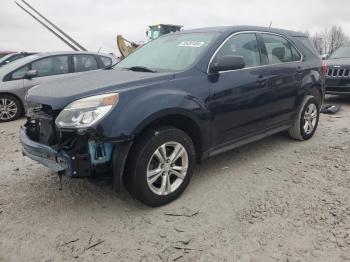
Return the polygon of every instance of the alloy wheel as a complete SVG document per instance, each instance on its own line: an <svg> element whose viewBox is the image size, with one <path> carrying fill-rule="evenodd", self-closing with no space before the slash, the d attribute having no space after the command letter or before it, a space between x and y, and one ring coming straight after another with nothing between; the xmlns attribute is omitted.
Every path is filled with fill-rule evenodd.
<svg viewBox="0 0 350 262"><path fill-rule="evenodd" d="M184 146L177 142L167 142L162 145L155 150L149 161L147 169L147 183L152 192L158 195L168 195L173 192L177 190L184 180L187 173L188 165L188 154Z"/></svg>
<svg viewBox="0 0 350 262"><path fill-rule="evenodd" d="M312 104L309 104L305 111L303 120L303 128L305 133L307 134L311 134L314 130L317 123L318 111L316 106L314 103L310 103Z"/></svg>
<svg viewBox="0 0 350 262"><path fill-rule="evenodd" d="M0 120L7 121L15 117L17 113L18 109L16 103L12 100L8 98L1 98L0 101Z"/></svg>

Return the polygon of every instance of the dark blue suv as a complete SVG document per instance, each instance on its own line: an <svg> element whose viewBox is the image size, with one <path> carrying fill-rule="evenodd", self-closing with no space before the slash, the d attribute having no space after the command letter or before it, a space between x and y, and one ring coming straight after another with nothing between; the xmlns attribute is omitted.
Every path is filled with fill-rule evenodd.
<svg viewBox="0 0 350 262"><path fill-rule="evenodd" d="M27 103L32 105L27 114L28 120L20 132L24 155L42 163L61 176L82 177L111 175L113 188L117 192L122 182L134 197L150 206L160 206L177 198L185 189L189 183L196 164L209 157L287 129L292 139L309 140L315 133L318 123L320 109L325 93L322 63L306 35L296 32L260 27L236 26L199 29L169 34L148 43L116 65L105 69L44 84L31 89L27 96Z"/></svg>

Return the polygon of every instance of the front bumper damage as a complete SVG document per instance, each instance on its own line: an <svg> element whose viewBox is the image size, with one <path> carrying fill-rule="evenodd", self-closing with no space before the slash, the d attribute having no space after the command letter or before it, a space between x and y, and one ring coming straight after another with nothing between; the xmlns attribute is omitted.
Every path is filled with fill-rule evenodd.
<svg viewBox="0 0 350 262"><path fill-rule="evenodd" d="M64 171L66 175L73 176L72 164L70 158L67 154L58 152L49 146L36 142L32 140L27 136L25 127L21 127L19 136L22 147L22 151L23 155L28 157L35 161L40 163L49 168L52 172L56 173Z"/></svg>
<svg viewBox="0 0 350 262"><path fill-rule="evenodd" d="M128 141L121 141L113 143L102 143L103 147L107 152L104 160L95 156L98 147L92 140L86 141L87 145L87 152L84 153L72 151L67 152L63 150L58 151L54 147L35 141L28 136L26 127L21 127L19 136L22 147L22 151L23 155L28 157L33 160L38 162L50 169L54 173L61 175L65 175L73 178L80 177L78 178L96 176L102 173L106 174L111 177L112 183L112 187L115 192L119 191L121 186L124 169L128 154L132 144L132 140Z"/></svg>

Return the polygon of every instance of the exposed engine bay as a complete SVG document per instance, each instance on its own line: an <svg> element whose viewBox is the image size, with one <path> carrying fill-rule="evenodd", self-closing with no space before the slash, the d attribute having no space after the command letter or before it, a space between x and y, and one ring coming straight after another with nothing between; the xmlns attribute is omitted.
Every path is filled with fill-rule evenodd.
<svg viewBox="0 0 350 262"><path fill-rule="evenodd" d="M26 130L26 134L31 140L48 146L70 159L69 160L72 171L64 170L64 174L73 177L87 177L108 172L111 167L111 159L114 145L112 143L104 142L103 138L98 136L92 132L86 131L78 134L76 130L59 130L55 125L55 120L59 113L59 111L55 111L50 108L50 106L42 105L42 106L30 108L27 113L27 121L25 125Z"/></svg>

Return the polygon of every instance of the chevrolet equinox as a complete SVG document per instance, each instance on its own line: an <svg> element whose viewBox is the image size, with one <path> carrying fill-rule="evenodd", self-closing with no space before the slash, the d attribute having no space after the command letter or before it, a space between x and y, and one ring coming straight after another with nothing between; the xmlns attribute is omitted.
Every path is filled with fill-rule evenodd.
<svg viewBox="0 0 350 262"><path fill-rule="evenodd" d="M26 124L20 129L20 137L23 148L23 154L43 164L60 176L85 177L111 174L113 191L118 191L122 183L134 197L149 206L161 206L179 197L188 185L197 163L207 158L270 135L286 130L293 139L308 140L314 135L319 121L319 114L325 91L322 63L307 36L302 33L270 28L240 26L197 29L169 34L152 41L140 48L120 62L103 70L92 71L80 76L72 76L40 85L30 90L26 98L29 105Z"/></svg>

